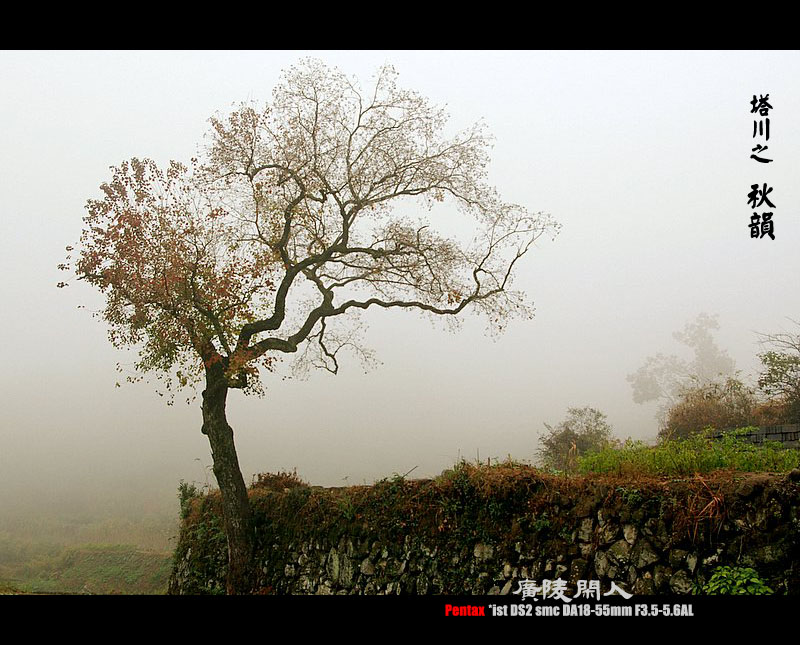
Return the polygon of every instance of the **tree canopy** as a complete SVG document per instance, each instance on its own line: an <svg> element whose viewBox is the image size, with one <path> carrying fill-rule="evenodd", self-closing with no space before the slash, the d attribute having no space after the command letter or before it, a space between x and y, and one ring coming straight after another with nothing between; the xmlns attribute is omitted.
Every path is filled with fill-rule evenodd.
<svg viewBox="0 0 800 645"><path fill-rule="evenodd" d="M107 299L102 316L109 325L111 341L118 347L134 347L139 353L138 372L155 371L170 387L203 383L203 432L209 439L222 498L229 552L229 591L247 591L253 583L249 560L253 540L248 499L225 410L227 392L231 387L261 393L260 380L280 357L297 354L313 366L338 372L340 352L346 348L364 356L364 348L354 331L353 314L376 308L413 310L434 316L455 316L470 308L485 315L492 329L502 329L511 315L532 315L523 293L511 289L515 267L542 234L556 234L558 225L548 216L502 200L487 180L489 138L481 124L448 136L446 113L413 91L398 88L392 67L379 69L373 87L366 91L339 71L312 59L286 71L267 105L245 103L229 114L213 117L206 147L200 158L162 168L149 159L132 159L114 167L100 199L90 199L75 270L77 277L99 288ZM435 231L433 208L443 202L472 230L468 241L458 241L463 229L447 235Z"/></svg>
<svg viewBox="0 0 800 645"><path fill-rule="evenodd" d="M547 431L541 439L538 452L540 462L543 466L561 471L573 471L577 465L577 458L592 450L600 450L615 443L612 434L612 427L607 421L607 416L595 408L585 407L581 408L569 408L566 419L555 427L545 424Z"/></svg>
<svg viewBox="0 0 800 645"><path fill-rule="evenodd" d="M769 334L761 334L761 344L766 351L759 354L762 365L762 370L758 379L758 384L761 391L769 397L782 408L782 421L788 423L800 423L800 334L784 332Z"/></svg>
<svg viewBox="0 0 800 645"><path fill-rule="evenodd" d="M735 376L735 362L726 352L718 347L711 332L719 329L719 324L716 316L701 313L692 321L686 324L683 330L674 332L673 336L678 342L692 350L693 358L690 362L673 355L665 355L661 353L648 357L643 365L635 372L626 376L633 390L633 399L635 403L659 401L658 418L663 427L670 409L679 404L687 393L718 383Z"/></svg>
<svg viewBox="0 0 800 645"><path fill-rule="evenodd" d="M102 186L104 198L90 201L77 274L107 294L104 317L111 327L111 339L117 346L132 345L141 350L138 370L156 370L166 377L174 369L180 385L198 380L209 362L224 360L229 387L255 387L259 366L269 366L276 354L295 353L303 342L314 346L316 364L336 372L338 350L356 345L351 334L336 327L333 318L372 307L414 309L432 314L456 315L469 306L485 314L491 325L501 329L510 315L531 313L521 294L510 290L513 267L541 234L558 230L550 217L502 201L485 180L489 138L480 124L449 138L443 135L447 115L414 92L398 89L392 67L380 69L373 91L365 93L343 74L309 59L286 73L269 106L243 104L229 115L213 117L206 157L187 166L174 161L163 171L153 161L133 159L112 169L112 180ZM435 232L424 212L447 198L474 226L472 242L465 245Z"/></svg>

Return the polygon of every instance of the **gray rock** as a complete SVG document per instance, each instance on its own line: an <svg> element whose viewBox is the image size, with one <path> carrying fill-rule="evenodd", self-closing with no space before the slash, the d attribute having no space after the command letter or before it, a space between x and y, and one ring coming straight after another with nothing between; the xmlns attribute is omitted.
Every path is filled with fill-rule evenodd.
<svg viewBox="0 0 800 645"><path fill-rule="evenodd" d="M332 547L328 554L328 558L324 569L328 572L328 576L335 585L339 580L339 553Z"/></svg>
<svg viewBox="0 0 800 645"><path fill-rule="evenodd" d="M653 580L656 590L657 591L661 591L664 586L667 586L673 572L671 568L661 565L655 565L653 573Z"/></svg>
<svg viewBox="0 0 800 645"><path fill-rule="evenodd" d="M577 580L583 579L588 567L588 562L583 559L574 559L570 566L570 572L569 579L572 584L577 584Z"/></svg>
<svg viewBox="0 0 800 645"><path fill-rule="evenodd" d="M602 527L599 532L600 542L603 544L608 544L616 540L619 533L619 526L612 522L608 521Z"/></svg>
<svg viewBox="0 0 800 645"><path fill-rule="evenodd" d="M655 585L651 575L649 572L637 579L633 586L633 593L636 595L655 595Z"/></svg>
<svg viewBox="0 0 800 645"><path fill-rule="evenodd" d="M625 539L616 541L608 550L606 555L610 561L615 564L627 564L628 562L631 549L630 545Z"/></svg>
<svg viewBox="0 0 800 645"><path fill-rule="evenodd" d="M351 558L344 554L340 556L339 573L338 583L347 588L351 587L354 581L354 569Z"/></svg>
<svg viewBox="0 0 800 645"><path fill-rule="evenodd" d="M669 564L674 568L679 568L683 565L686 560L688 553L687 551L680 549L674 549L669 552Z"/></svg>
<svg viewBox="0 0 800 645"><path fill-rule="evenodd" d="M598 577L600 578L609 576L611 565L605 553L599 551L595 554L594 565L595 571Z"/></svg>
<svg viewBox="0 0 800 645"><path fill-rule="evenodd" d="M765 564L772 564L781 560L785 555L781 546L776 544L774 545L767 545L755 550L752 554L753 558L758 562Z"/></svg>
<svg viewBox="0 0 800 645"><path fill-rule="evenodd" d="M405 562L401 562L394 558L390 558L390 559L386 561L385 570L386 575L392 577L397 577L404 573L406 568Z"/></svg>
<svg viewBox="0 0 800 645"><path fill-rule="evenodd" d="M332 547L329 553L328 553L326 566L326 570L333 583L337 583L339 578L340 566L339 553Z"/></svg>
<svg viewBox="0 0 800 645"><path fill-rule="evenodd" d="M591 541L593 533L593 521L591 518L587 518L582 520L579 527L577 536L579 540L583 542L587 542Z"/></svg>
<svg viewBox="0 0 800 645"><path fill-rule="evenodd" d="M493 557L494 551L494 546L487 544L479 543L474 546L474 556L477 560L481 561L485 561L489 560Z"/></svg>
<svg viewBox="0 0 800 645"><path fill-rule="evenodd" d="M636 567L642 569L658 561L659 560L659 556L651 545L646 539L642 538L633 549L632 558Z"/></svg>
<svg viewBox="0 0 800 645"><path fill-rule="evenodd" d="M686 571L680 570L671 576L669 583L670 589L677 594L690 594L693 589L693 585Z"/></svg>

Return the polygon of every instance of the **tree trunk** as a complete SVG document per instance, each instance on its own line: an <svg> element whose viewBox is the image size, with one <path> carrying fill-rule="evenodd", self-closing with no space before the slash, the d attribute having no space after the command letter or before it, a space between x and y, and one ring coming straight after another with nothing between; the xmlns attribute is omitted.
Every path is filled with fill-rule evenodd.
<svg viewBox="0 0 800 645"><path fill-rule="evenodd" d="M217 363L206 369L206 388L203 393L202 411L203 415L202 432L207 435L211 446L214 472L222 497L225 530L228 548L228 571L226 590L228 594L242 594L252 592L254 583L252 562L253 550L253 525L246 485L242 476L235 448L232 428L226 422L225 408L228 389L221 364Z"/></svg>

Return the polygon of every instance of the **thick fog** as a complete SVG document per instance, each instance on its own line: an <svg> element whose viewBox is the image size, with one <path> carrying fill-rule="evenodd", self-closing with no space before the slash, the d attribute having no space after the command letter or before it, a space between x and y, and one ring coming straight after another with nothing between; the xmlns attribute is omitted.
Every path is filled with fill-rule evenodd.
<svg viewBox="0 0 800 645"><path fill-rule="evenodd" d="M538 433L564 419L568 407L592 406L606 413L618 437L655 438L655 404L636 405L627 378L653 353L687 355L671 334L703 312L719 316L715 340L747 378L757 374L757 333L794 329L788 318L800 318L800 218L796 165L800 160L800 54L793 52L339 52L5 52L0 55L0 210L2 368L0 434L0 515L34 507L48 513L74 504L113 511L174 507L178 481L213 483L209 445L200 431L199 401L167 407L152 383L124 384L115 364L132 365L134 358L111 347L103 321L90 315L102 305L102 296L80 281L57 290L64 247L79 240L86 199L97 198L110 166L135 156L188 162L202 144L210 116L244 100L268 101L282 69L311 54L357 78L366 88L379 65L393 63L401 84L447 106L453 132L483 118L495 139L489 176L505 199L552 215L563 227L555 241L543 237L519 265L516 286L525 290L537 309L533 321L516 320L497 339L484 334L484 321L467 316L458 331L405 311L368 311L365 341L382 363L365 374L358 360L342 360L339 376L318 371L305 380L266 375L267 395L262 400L231 392L227 406L244 475L291 468L312 484L331 486L358 484L412 471L411 477L434 476L461 458L534 460ZM748 194L753 183L773 186L775 239L750 239ZM772 107L768 165L754 161L752 96L768 94Z"/></svg>

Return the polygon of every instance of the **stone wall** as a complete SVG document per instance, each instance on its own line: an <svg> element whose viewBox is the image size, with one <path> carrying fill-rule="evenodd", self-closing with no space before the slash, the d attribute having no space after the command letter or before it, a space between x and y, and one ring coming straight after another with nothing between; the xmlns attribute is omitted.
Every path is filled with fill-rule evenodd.
<svg viewBox="0 0 800 645"><path fill-rule="evenodd" d="M599 579L605 592L612 581L634 594L687 594L708 579L718 565L751 566L776 593L800 594L800 470L787 475L719 474L703 478L624 480L606 477L558 478L521 466L479 467L463 464L434 480L409 481L397 478L366 487L324 489L293 483L264 481L249 492L256 517L258 589L264 594L509 594L518 589L520 580L568 580L573 591L578 580ZM217 492L191 500L183 523L170 588L171 593L220 593L224 588L226 554Z"/></svg>

